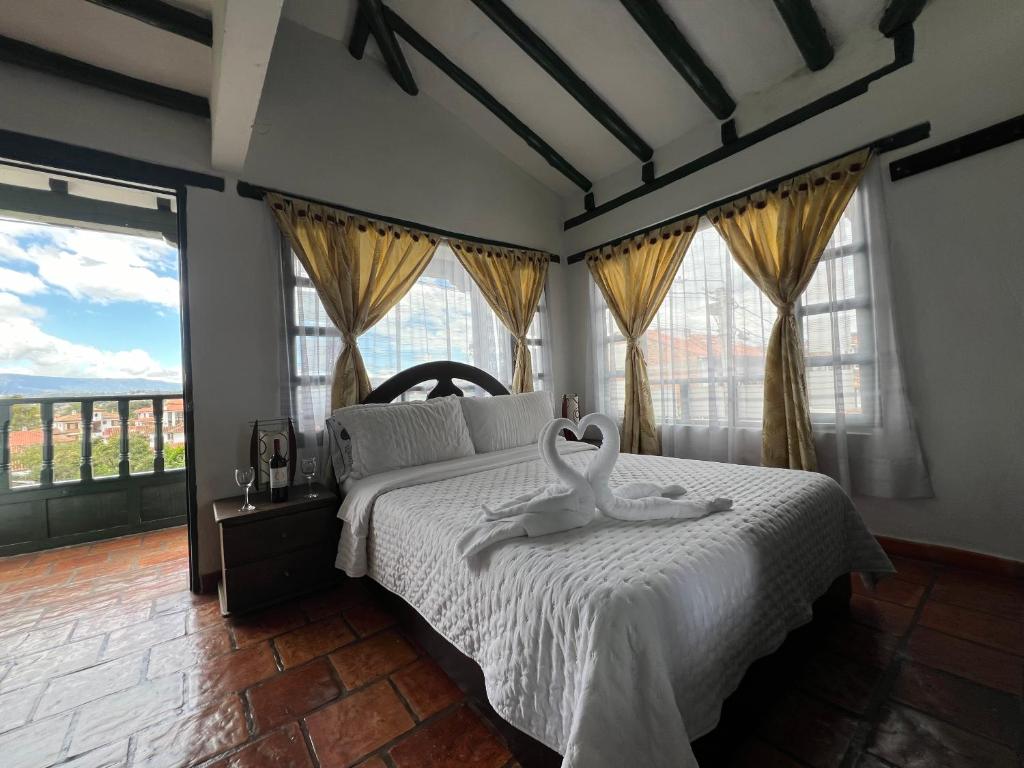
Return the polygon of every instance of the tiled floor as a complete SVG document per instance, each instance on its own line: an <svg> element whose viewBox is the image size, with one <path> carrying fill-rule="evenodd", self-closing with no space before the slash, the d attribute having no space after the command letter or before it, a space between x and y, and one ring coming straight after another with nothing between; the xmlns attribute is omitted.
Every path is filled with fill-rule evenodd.
<svg viewBox="0 0 1024 768"><path fill-rule="evenodd" d="M183 529L176 529L0 561L0 766L14 768L200 765L239 768L259 766L478 767L516 766L506 747L447 677L407 639L370 593L353 583L237 622L222 619L214 598L190 596L186 588L187 553ZM1024 670L1024 584L899 559L900 577L883 583L874 595L858 589L849 619L817 624L797 631L781 652L755 665L739 693L728 701L720 728L695 744L703 766L843 766L847 768L974 766L1021 766Z"/></svg>

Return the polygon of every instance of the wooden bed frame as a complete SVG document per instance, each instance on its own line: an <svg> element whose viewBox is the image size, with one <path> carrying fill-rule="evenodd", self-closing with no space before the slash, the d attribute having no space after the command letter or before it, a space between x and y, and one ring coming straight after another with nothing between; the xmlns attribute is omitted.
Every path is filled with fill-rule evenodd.
<svg viewBox="0 0 1024 768"><path fill-rule="evenodd" d="M367 577L372 590L393 610L403 627L464 691L475 709L501 734L523 768L555 768L563 762L560 754L510 724L494 711L487 699L482 671L476 663L438 633L411 605ZM472 366L452 361L436 361L415 366L398 373L373 390L362 402L379 404L392 402L403 394L426 382L437 381L427 399L451 395L464 396L464 391L456 384L456 380L468 381L493 396L509 395L509 390L490 374ZM845 575L835 580L827 592L814 603L814 621L811 627L794 630L783 646L771 656L756 662L748 672L739 691L727 700L723 713L723 723L728 715L729 702L740 695L755 666L764 666L792 651L793 647L805 642L816 627L848 612L851 591L849 576ZM713 755L717 750L716 733L725 730L721 724L716 730L694 742L695 751L704 765L702 754Z"/></svg>

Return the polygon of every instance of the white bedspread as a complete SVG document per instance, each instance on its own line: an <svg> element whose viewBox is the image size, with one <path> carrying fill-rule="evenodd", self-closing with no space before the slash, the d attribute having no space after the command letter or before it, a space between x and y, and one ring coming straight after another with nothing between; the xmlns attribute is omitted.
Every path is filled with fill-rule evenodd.
<svg viewBox="0 0 1024 768"><path fill-rule="evenodd" d="M621 456L611 482L644 481L681 484L696 496L731 496L735 508L697 520L632 523L602 519L584 528L547 537L514 540L494 547L473 569L456 553L455 542L486 503L494 504L551 480L534 446L389 473L355 482L339 514L345 521L337 565L353 576L366 574L411 604L433 627L482 667L491 704L508 722L563 754L565 768L671 767L696 766L689 742L715 727L722 704L754 660L777 649L789 631L811 619L811 604L845 571L892 572L892 566L836 482L819 474L657 457ZM562 445L569 462L582 470L590 457L583 444Z"/></svg>

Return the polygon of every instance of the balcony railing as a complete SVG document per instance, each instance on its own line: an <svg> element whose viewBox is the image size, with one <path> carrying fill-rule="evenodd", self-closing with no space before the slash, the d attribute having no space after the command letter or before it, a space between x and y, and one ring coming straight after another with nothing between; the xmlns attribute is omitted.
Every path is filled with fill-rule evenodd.
<svg viewBox="0 0 1024 768"><path fill-rule="evenodd" d="M183 453L183 410L174 409L175 416L165 419L168 403L182 402L182 395L154 394L0 398L0 555L80 542L185 522L185 461L178 467L168 465L165 447L166 437L179 438ZM76 457L66 456L71 447L62 450L64 462L58 467L55 463L55 445L77 445ZM133 450L133 434L146 439L146 451ZM32 428L13 429L16 414ZM100 447L103 466L97 470L93 452ZM103 411L103 403L113 406Z"/></svg>

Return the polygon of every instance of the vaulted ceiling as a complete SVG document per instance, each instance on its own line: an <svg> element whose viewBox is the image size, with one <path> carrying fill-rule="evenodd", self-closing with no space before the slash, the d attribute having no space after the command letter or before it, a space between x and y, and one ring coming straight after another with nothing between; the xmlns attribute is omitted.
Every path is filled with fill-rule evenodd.
<svg viewBox="0 0 1024 768"><path fill-rule="evenodd" d="M550 47L648 146L656 150L701 124L718 119L655 44L626 7L657 4L614 0L508 0L503 4ZM514 41L472 0L386 0L386 6L474 80L588 179L595 180L642 161L597 120ZM777 6L802 4L765 0L660 0L660 7L732 99L738 102L809 69ZM501 121L398 35L399 45L420 92L444 105L485 139L550 188L565 195L579 186L550 165ZM812 6L834 50L880 37L879 26L886 0L813 0ZM355 24L359 0L289 0L283 15L347 44ZM368 66L386 66L372 34L367 48Z"/></svg>
<svg viewBox="0 0 1024 768"><path fill-rule="evenodd" d="M365 67L387 68L404 97L434 99L544 185L562 195L589 191L592 183L631 166L639 169L655 152L704 124L716 126L749 99L814 70L826 70L835 53L867 47L913 21L927 0L427 0L4 0L0 23L0 59L48 71L213 118L213 166L241 173L279 16L338 40L339 51L349 48ZM139 90L116 79L126 75L141 82ZM647 165L645 180L655 172Z"/></svg>

